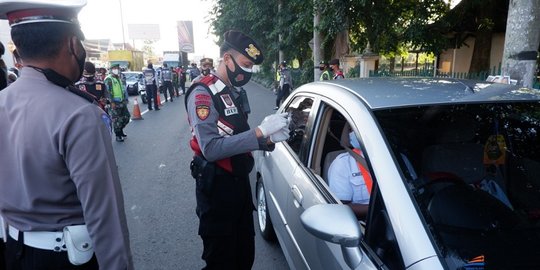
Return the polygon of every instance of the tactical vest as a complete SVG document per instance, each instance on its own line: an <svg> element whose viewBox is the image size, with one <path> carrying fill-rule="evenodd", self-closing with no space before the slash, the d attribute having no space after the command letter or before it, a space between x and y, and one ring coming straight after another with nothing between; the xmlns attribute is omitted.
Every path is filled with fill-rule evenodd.
<svg viewBox="0 0 540 270"><path fill-rule="evenodd" d="M116 78L112 76L109 76L105 79L107 80L111 80L112 88L113 89L110 89L112 99L115 101L122 101L124 100L124 96L122 84L119 78Z"/></svg>
<svg viewBox="0 0 540 270"><path fill-rule="evenodd" d="M234 135L241 133L250 129L247 121L247 117L240 101L239 94L233 92L234 90L221 83L222 87L217 86L216 83L221 81L216 77L212 75L204 76L199 82L191 85L186 94L185 101L187 111L187 105L188 98L192 91L198 86L202 86L208 91L212 98L213 104L219 115L217 125L221 136ZM236 155L220 160L215 163L222 169L234 175L241 176L247 175L253 168L254 162L250 152ZM190 145L195 154L202 156L202 152L194 134L190 141ZM234 98L236 94L239 98Z"/></svg>
<svg viewBox="0 0 540 270"><path fill-rule="evenodd" d="M320 77L320 81L326 80L330 80L330 74L328 70L324 70L324 73L323 71Z"/></svg>
<svg viewBox="0 0 540 270"><path fill-rule="evenodd" d="M144 69L143 73L145 84L146 85L154 85L155 83L154 79L155 75L155 71L152 69L147 69L149 68L145 69Z"/></svg>
<svg viewBox="0 0 540 270"><path fill-rule="evenodd" d="M85 91L93 95L98 100L99 100L105 97L104 90L105 90L105 86L103 83L99 82L90 82L86 81L79 84L78 85L79 89L83 91Z"/></svg>
<svg viewBox="0 0 540 270"><path fill-rule="evenodd" d="M172 73L170 69L163 69L161 73L162 77L163 80L166 81L172 81Z"/></svg>

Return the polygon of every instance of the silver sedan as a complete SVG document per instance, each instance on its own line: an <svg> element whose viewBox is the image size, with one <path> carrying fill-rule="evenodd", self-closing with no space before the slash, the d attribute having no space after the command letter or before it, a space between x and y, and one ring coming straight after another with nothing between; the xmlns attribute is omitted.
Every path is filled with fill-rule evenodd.
<svg viewBox="0 0 540 270"><path fill-rule="evenodd" d="M291 269L540 269L540 91L484 82L448 79L370 78L313 83L302 86L293 92L277 112L290 112L290 140L276 144L274 152L255 151L257 176L256 197L260 233L269 241L277 238ZM355 138L359 144L350 144Z"/></svg>

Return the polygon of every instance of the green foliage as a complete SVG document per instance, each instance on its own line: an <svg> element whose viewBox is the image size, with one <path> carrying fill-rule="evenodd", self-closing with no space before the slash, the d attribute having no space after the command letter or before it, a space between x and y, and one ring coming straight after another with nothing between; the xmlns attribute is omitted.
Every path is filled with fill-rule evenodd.
<svg viewBox="0 0 540 270"><path fill-rule="evenodd" d="M312 51L307 43L313 38L313 18L315 10L319 10L321 16L319 29L323 37L322 45L325 53L325 59L329 59L332 53L332 49L337 35L347 29L352 52L362 53L369 43L373 52L379 53L389 56L404 55L406 50L411 48L429 51L438 52L445 48L447 41L440 33L427 27L446 13L449 7L444 0L249 0L215 0L212 12L209 19L213 27L214 34L220 37L228 30L235 29L245 32L257 40L262 49L266 59L263 65L263 70L270 70L277 61L280 48L285 54L285 59L299 59L303 71L300 81L312 81L313 75ZM282 40L278 42L281 34Z"/></svg>

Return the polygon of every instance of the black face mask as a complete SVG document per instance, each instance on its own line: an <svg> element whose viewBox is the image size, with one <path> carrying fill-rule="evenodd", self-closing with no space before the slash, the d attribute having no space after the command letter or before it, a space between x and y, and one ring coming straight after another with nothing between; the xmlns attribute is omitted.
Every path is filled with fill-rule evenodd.
<svg viewBox="0 0 540 270"><path fill-rule="evenodd" d="M200 72L205 76L206 76L210 74L210 69L204 69Z"/></svg>
<svg viewBox="0 0 540 270"><path fill-rule="evenodd" d="M319 68L322 72L325 68L323 66L320 66Z"/></svg>
<svg viewBox="0 0 540 270"><path fill-rule="evenodd" d="M95 76L94 74L90 74L88 75L83 75L83 76L85 80L90 82L94 81L95 77Z"/></svg>
<svg viewBox="0 0 540 270"><path fill-rule="evenodd" d="M230 56L235 66L235 70L234 72L229 69L226 65L227 75L231 84L236 87L240 87L245 85L250 79L253 73L244 71L236 62L232 55ZM242 79L238 80L237 79L238 75L239 76L241 75Z"/></svg>
<svg viewBox="0 0 540 270"><path fill-rule="evenodd" d="M78 57L75 53L72 46L71 47L71 51L75 58L79 68L79 74L74 82L78 80L82 75L84 70L84 66L86 57L86 52L84 48L83 49L83 54L81 58Z"/></svg>

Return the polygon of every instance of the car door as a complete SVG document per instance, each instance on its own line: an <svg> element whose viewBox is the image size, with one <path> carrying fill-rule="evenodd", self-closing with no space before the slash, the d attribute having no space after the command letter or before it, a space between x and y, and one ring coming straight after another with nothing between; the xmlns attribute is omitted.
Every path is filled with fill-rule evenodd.
<svg viewBox="0 0 540 270"><path fill-rule="evenodd" d="M305 136L308 116L311 112L311 106L313 103L313 97L304 95L299 95L291 99L282 111L291 113L291 122L289 127L292 133L290 139L286 142L276 144L273 152L267 151L263 152L264 158L264 165L261 172L267 195L267 204L272 217L275 231L280 240L287 257L295 264L303 265L302 255L298 251L294 238L290 232L285 215L290 194L290 184L288 183L295 174L301 164L300 156Z"/></svg>
<svg viewBox="0 0 540 270"><path fill-rule="evenodd" d="M299 216L307 209L318 204L335 204L340 203L334 195L330 192L327 184L321 176L321 166L323 149L326 149L326 142L332 141L327 131L329 127L333 111L337 110L329 107L322 97L322 99L318 99L313 109L317 113L312 113L308 121L308 129L312 131L307 136L305 147L305 153L302 165L298 167L294 174L290 177L289 184L289 196L287 212L287 219L288 225L302 255L305 263L300 269L347 269L348 267L343 258L341 246L318 239L304 229ZM377 269L370 259L363 260L359 269ZM363 258L373 258L371 254L368 255L366 249L361 249L364 254Z"/></svg>

